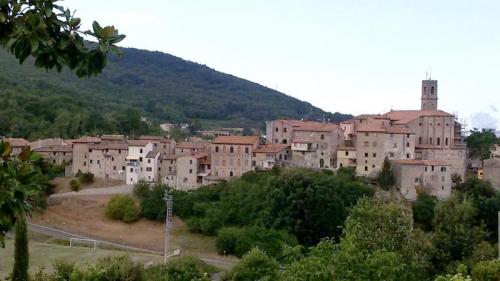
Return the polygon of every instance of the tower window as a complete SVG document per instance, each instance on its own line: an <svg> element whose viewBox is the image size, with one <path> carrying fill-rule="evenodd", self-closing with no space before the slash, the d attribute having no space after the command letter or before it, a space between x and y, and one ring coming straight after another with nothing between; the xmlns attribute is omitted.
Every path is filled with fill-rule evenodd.
<svg viewBox="0 0 500 281"><path fill-rule="evenodd" d="M433 87L431 87L431 94L434 94L435 90L435 88Z"/></svg>

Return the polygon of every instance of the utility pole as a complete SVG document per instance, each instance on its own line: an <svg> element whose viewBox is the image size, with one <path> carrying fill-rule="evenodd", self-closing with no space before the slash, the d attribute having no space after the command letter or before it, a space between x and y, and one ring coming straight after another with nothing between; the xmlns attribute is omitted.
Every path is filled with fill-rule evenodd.
<svg viewBox="0 0 500 281"><path fill-rule="evenodd" d="M499 249L498 254L499 256L498 257L500 260L500 210L498 213L498 251Z"/></svg>
<svg viewBox="0 0 500 281"><path fill-rule="evenodd" d="M168 188L167 190L166 188L164 198L166 205L166 214L165 227L164 248L164 263L168 262L167 261L168 255L168 232L169 226L172 220L173 198L168 192Z"/></svg>

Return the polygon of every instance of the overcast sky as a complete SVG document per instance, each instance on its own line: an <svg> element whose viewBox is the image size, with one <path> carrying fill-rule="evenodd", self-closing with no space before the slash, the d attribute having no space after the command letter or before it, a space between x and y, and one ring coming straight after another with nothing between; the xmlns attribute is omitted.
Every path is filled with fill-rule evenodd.
<svg viewBox="0 0 500 281"><path fill-rule="evenodd" d="M325 110L356 114L367 113L382 113L391 109L418 109L420 105L420 84L426 72L432 70L432 78L439 81L439 108L468 119L470 127L500 127L500 1L494 0L426 0L412 1L398 0L330 1L254 0L250 1L218 0L193 1L189 0L105 0L66 0L64 5L77 11L87 29L95 18L103 25L113 24L128 37L120 46L162 51L262 84L311 103Z"/></svg>

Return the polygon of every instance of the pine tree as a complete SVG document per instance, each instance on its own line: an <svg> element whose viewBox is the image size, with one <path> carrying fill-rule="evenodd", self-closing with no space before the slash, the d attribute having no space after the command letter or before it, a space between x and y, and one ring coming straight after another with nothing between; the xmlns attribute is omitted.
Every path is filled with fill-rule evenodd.
<svg viewBox="0 0 500 281"><path fill-rule="evenodd" d="M386 156L383 162L382 170L380 172L378 176L378 182L381 188L385 190L389 190L390 188L394 186L395 180L391 164L387 156Z"/></svg>
<svg viewBox="0 0 500 281"><path fill-rule="evenodd" d="M15 225L15 260L12 278L12 281L27 281L28 279L29 256L27 226L25 216L21 214L18 218Z"/></svg>

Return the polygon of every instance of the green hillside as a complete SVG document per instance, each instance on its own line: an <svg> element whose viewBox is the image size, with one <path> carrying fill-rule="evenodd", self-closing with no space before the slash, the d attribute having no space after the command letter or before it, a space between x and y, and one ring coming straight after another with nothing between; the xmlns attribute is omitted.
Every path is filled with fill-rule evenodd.
<svg viewBox="0 0 500 281"><path fill-rule="evenodd" d="M245 127L263 127L265 120L281 118L329 119L339 121L351 116L337 113L328 113L307 103L255 83L216 71L206 66L184 60L168 54L128 48L124 48L122 58L112 57L103 73L99 77L79 79L69 72L58 73L35 68L29 60L21 66L6 51L0 50L0 96L2 103L0 107L0 135L34 138L49 136L75 137L83 134L116 133L151 133L153 126L140 121L141 116L147 117L153 124L166 121L185 122L200 120L203 124Z"/></svg>

